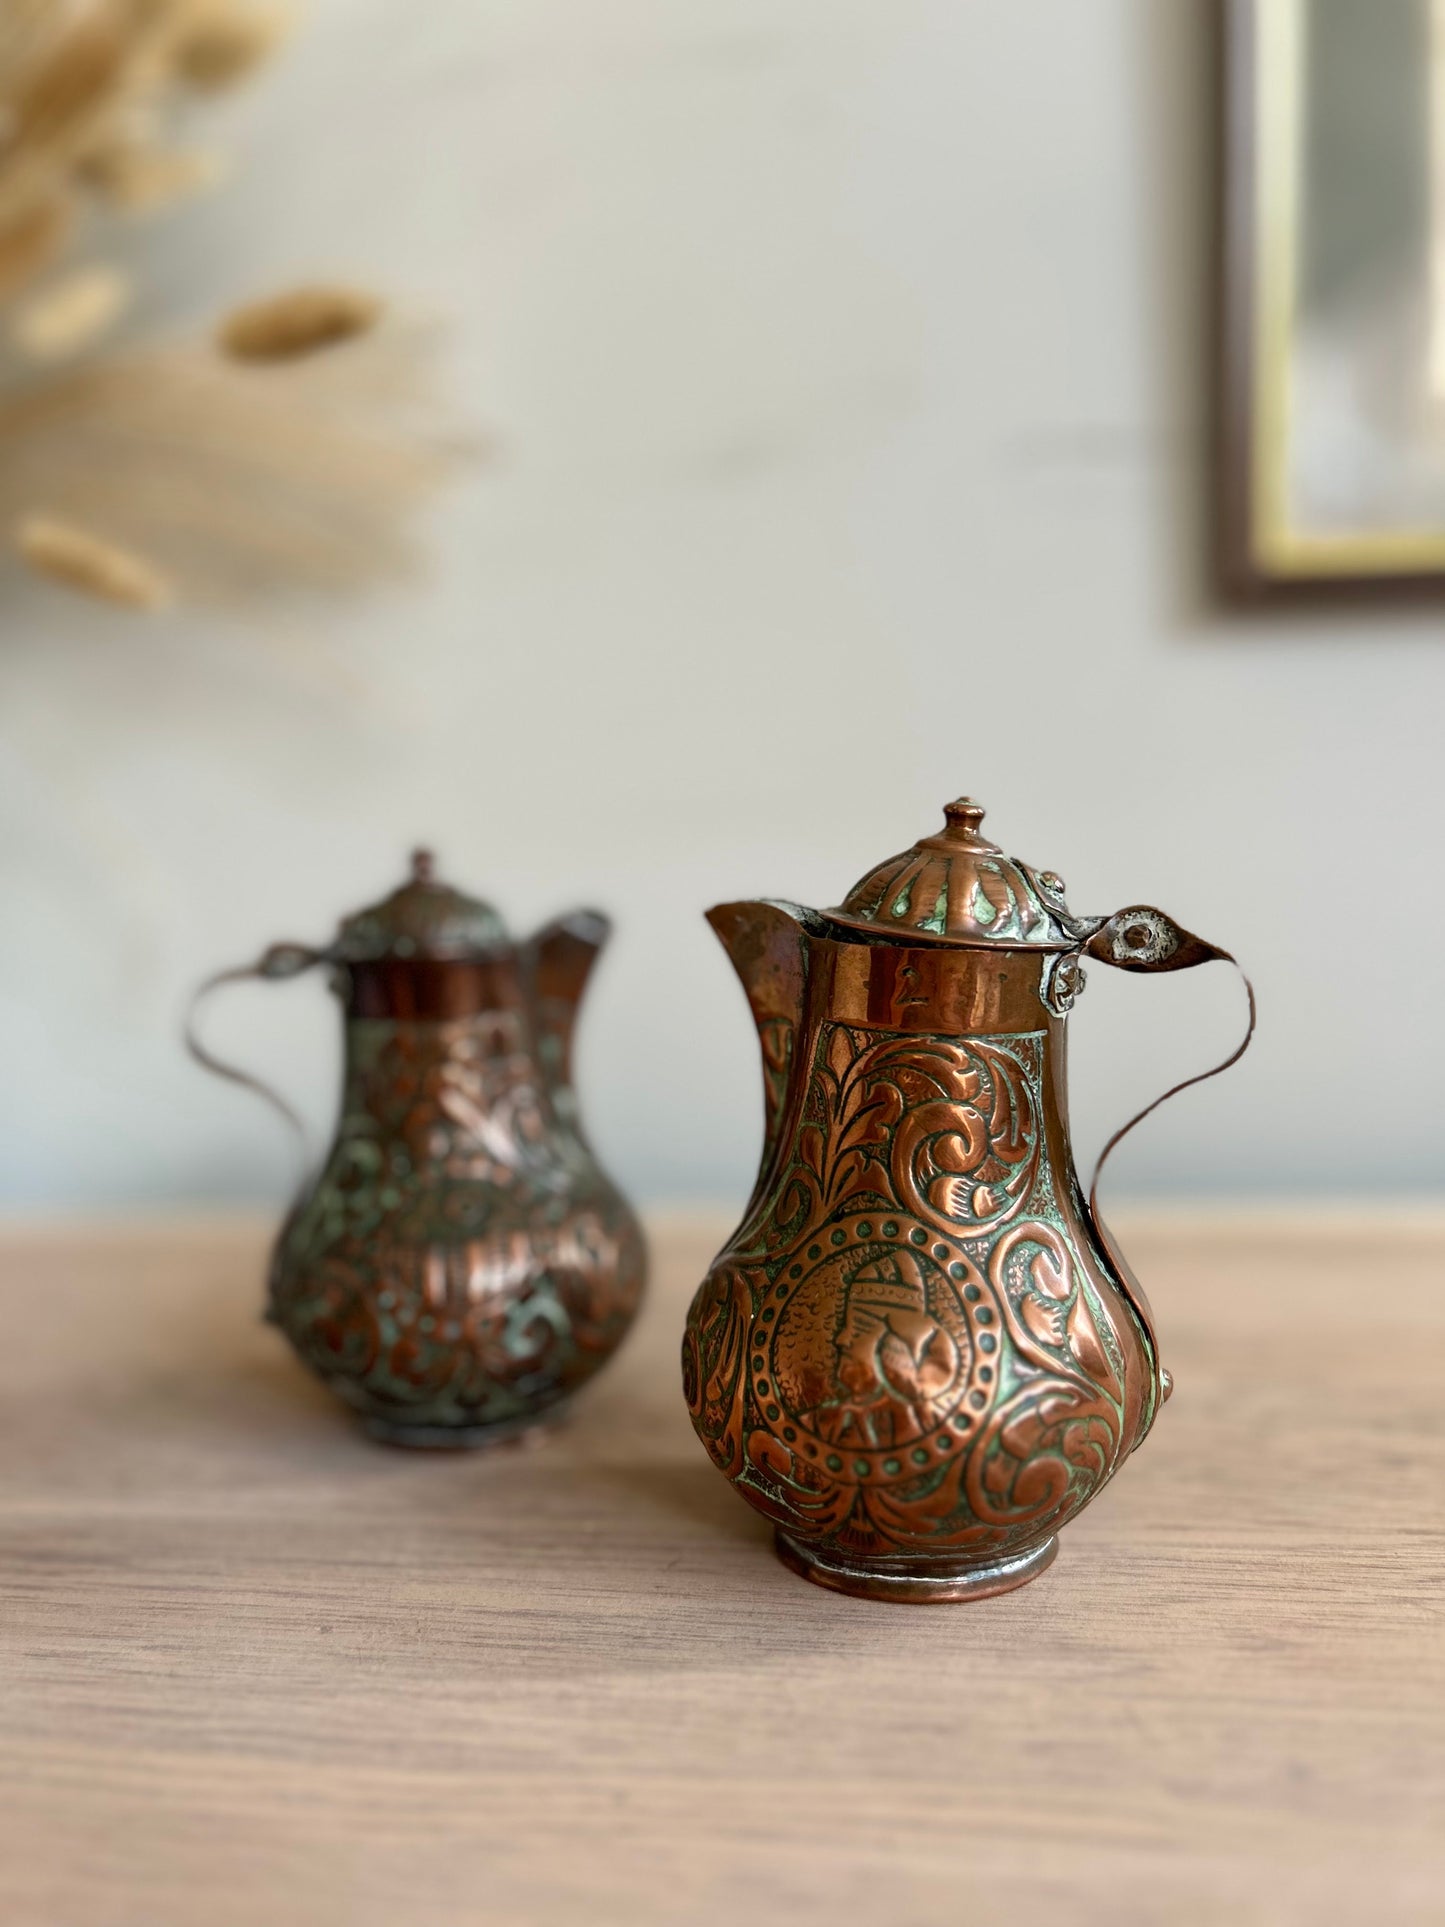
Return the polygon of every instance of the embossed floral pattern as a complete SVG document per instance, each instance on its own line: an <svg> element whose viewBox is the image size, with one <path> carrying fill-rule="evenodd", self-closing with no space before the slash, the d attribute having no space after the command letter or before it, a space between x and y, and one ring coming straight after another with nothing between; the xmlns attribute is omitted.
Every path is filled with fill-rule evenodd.
<svg viewBox="0 0 1445 1927"><path fill-rule="evenodd" d="M570 1392L610 1356L632 1320L641 1294L644 1258L636 1222L542 1082L516 1013L502 1012L438 1023L356 1019L351 1025L344 1115L326 1167L284 1231L273 1266L270 1309L305 1361L352 1405L372 1416L436 1427L504 1424L535 1413Z"/></svg>
<svg viewBox="0 0 1445 1927"><path fill-rule="evenodd" d="M1115 1469L1124 1446L1125 1362L1120 1338L1066 1236L1044 1150L1041 1116L1042 1034L998 1039L903 1036L826 1023L816 1035L809 1081L770 1211L712 1271L694 1302L684 1343L684 1382L695 1425L715 1462L761 1511L794 1536L861 1556L951 1550L991 1557L1034 1543L1084 1504Z"/></svg>

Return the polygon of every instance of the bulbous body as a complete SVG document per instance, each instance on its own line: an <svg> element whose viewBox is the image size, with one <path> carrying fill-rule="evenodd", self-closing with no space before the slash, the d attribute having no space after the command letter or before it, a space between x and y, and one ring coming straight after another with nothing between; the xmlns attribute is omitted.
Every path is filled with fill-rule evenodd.
<svg viewBox="0 0 1445 1927"><path fill-rule="evenodd" d="M555 1000L550 1014L531 993L526 953L451 972L451 1004L398 1015L377 972L351 965L342 1114L329 1156L281 1231L271 1270L268 1311L303 1359L380 1437L411 1444L478 1444L530 1427L587 1380L617 1350L638 1308L644 1276L643 1244L635 1217L593 1158L581 1132L565 1063L574 1003Z"/></svg>
<svg viewBox="0 0 1445 1927"><path fill-rule="evenodd" d="M823 1581L885 1597L962 1597L1021 1583L1051 1559L1057 1530L1098 1492L1152 1423L1159 1397L1158 1367L1148 1329L1092 1230L1073 1167L1065 1122L1065 1021L1041 994L1053 957L878 945L797 929L806 973L801 1022L765 1015L777 1094L769 1151L751 1209L697 1293L689 1315L683 1365L692 1420L715 1463L778 1529L780 1551Z"/></svg>
<svg viewBox="0 0 1445 1927"><path fill-rule="evenodd" d="M588 910L565 916L525 943L513 944L493 907L436 881L429 852L418 851L410 880L385 900L348 918L325 949L277 944L249 969L223 973L203 989L240 977L288 978L325 963L346 1011L344 1095L333 1143L282 1225L269 1272L268 1312L306 1364L382 1439L411 1445L478 1445L519 1433L544 1419L608 1360L627 1333L644 1290L645 1250L637 1221L594 1157L581 1130L570 1072L571 1038L590 970L610 930L606 919ZM191 1050L206 1066L265 1094L300 1128L288 1106L252 1078L213 1058L189 1030Z"/></svg>
<svg viewBox="0 0 1445 1927"><path fill-rule="evenodd" d="M1052 1561L1058 1530L1094 1498L1147 1433L1168 1390L1142 1289L1082 1194L1066 1127L1065 1025L1084 978L1081 955L1131 970L1177 970L1223 954L1144 905L1102 919L1071 915L1058 877L1006 858L978 833L983 811L966 798L946 808L947 828L866 874L839 909L822 913L775 901L724 905L709 914L747 992L764 1056L766 1138L759 1176L744 1219L696 1292L683 1341L683 1383L694 1426L714 1463L774 1526L780 1556L817 1583L876 1598L924 1601L976 1598L1024 1583Z"/></svg>

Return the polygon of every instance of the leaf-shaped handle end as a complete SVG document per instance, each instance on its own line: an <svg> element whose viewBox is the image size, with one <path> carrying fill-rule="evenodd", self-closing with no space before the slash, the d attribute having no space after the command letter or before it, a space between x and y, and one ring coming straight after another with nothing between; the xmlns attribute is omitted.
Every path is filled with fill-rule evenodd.
<svg viewBox="0 0 1445 1927"><path fill-rule="evenodd" d="M1153 906L1137 905L1120 910L1100 925L1083 946L1083 955L1119 968L1139 972L1172 971L1228 958L1230 954L1191 933Z"/></svg>

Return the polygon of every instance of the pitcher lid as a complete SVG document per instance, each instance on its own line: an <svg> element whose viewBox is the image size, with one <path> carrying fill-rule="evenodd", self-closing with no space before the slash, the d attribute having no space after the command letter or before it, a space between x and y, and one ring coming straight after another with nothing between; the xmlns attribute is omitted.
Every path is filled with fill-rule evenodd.
<svg viewBox="0 0 1445 1927"><path fill-rule="evenodd" d="M434 856L427 849L413 851L409 880L379 903L360 910L343 921L330 954L340 962L372 962L387 958L444 961L494 955L510 945L503 919L491 905L465 895L435 878Z"/></svg>
<svg viewBox="0 0 1445 1927"><path fill-rule="evenodd" d="M1064 900L1064 880L1051 871L1039 871L1002 853L1000 847L979 833L985 810L969 797L945 805L945 827L871 869L848 893L842 905L825 913L832 920L854 930L917 942L1061 950L1077 947L1077 928Z"/></svg>

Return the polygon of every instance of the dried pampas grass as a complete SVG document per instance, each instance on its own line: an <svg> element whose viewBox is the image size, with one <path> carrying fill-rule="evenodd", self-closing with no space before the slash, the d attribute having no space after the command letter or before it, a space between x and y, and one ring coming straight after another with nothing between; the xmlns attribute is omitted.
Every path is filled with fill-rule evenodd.
<svg viewBox="0 0 1445 1927"><path fill-rule="evenodd" d="M170 53L174 72L182 82L201 91L219 91L245 79L271 55L288 33L293 20L290 7L277 5L227 4L225 0L194 0L183 16Z"/></svg>
<svg viewBox="0 0 1445 1927"><path fill-rule="evenodd" d="M435 429L424 383L431 338L422 330L382 326L382 301L363 289L317 282L242 306L221 322L210 345L111 353L106 346L135 292L124 269L89 259L54 272L72 238L109 216L146 216L212 183L222 170L216 155L172 139L172 108L187 96L210 95L247 77L277 48L292 23L292 7L277 0L0 0L0 350L0 471L0 531L10 530L13 551L34 573L112 604L153 609L172 599L243 601L280 589L351 589L407 572L416 560L407 527L413 511L453 468L461 452Z"/></svg>
<svg viewBox="0 0 1445 1927"><path fill-rule="evenodd" d="M101 336L125 309L131 297L131 282L114 267L100 265L78 269L20 307L10 327L10 341L36 362L50 362L67 358Z"/></svg>
<svg viewBox="0 0 1445 1927"><path fill-rule="evenodd" d="M238 309L222 323L216 339L222 352L240 361L286 361L335 345L370 330L381 316L382 304L377 297L359 290L332 286L310 286Z"/></svg>
<svg viewBox="0 0 1445 1927"><path fill-rule="evenodd" d="M131 216L149 216L216 185L225 175L225 163L219 155L204 149L176 149L119 137L88 155L80 171L81 179L109 208Z"/></svg>
<svg viewBox="0 0 1445 1927"><path fill-rule="evenodd" d="M172 601L172 586L145 558L89 531L53 517L33 513L23 518L14 531L17 551L34 571L103 601L135 609L157 610Z"/></svg>
<svg viewBox="0 0 1445 1927"><path fill-rule="evenodd" d="M246 604L279 591L352 591L410 575L419 557L407 529L411 515L468 453L434 427L427 378L431 343L425 331L399 328L379 333L317 362L256 364L223 360L201 350L169 349L109 361L68 374L0 404L0 525L32 527L36 504L73 531L105 529L107 541L189 603ZM59 569L55 544L19 545L30 566L107 599L117 599L102 570Z"/></svg>
<svg viewBox="0 0 1445 1927"><path fill-rule="evenodd" d="M25 288L56 259L71 231L75 213L74 202L57 192L47 199L40 199L24 210L7 226L0 230L0 305Z"/></svg>
<svg viewBox="0 0 1445 1927"><path fill-rule="evenodd" d="M214 156L179 149L165 139L167 120L187 94L215 92L246 77L278 46L291 22L291 9L257 0L0 0L0 301L5 301L48 264L79 206L87 202L132 215L150 213L211 184L220 172Z"/></svg>

